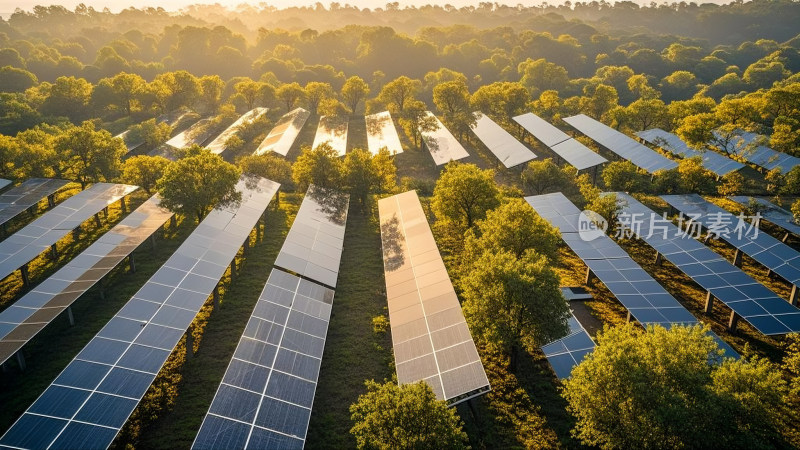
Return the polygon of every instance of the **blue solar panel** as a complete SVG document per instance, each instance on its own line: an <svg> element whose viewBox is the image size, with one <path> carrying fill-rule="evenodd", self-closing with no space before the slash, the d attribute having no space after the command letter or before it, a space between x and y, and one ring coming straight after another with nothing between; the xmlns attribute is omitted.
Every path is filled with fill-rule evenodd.
<svg viewBox="0 0 800 450"><path fill-rule="evenodd" d="M676 135L657 128L636 132L637 136L649 143L674 154L685 158L689 158L698 156L702 159L704 167L718 176L722 176L732 171L741 170L745 165L712 151L700 151L690 147Z"/></svg>
<svg viewBox="0 0 800 450"><path fill-rule="evenodd" d="M526 201L546 220L552 224L559 223L569 225L559 229L563 238L567 244L584 262L599 280L610 290L637 321L644 325L660 325L668 329L672 324L682 324L689 325L698 323L697 319L676 300L607 235L602 234L591 240L583 240L580 232L581 212L561 192L549 194L526 197ZM736 353L715 334L710 332L712 336L726 352L726 356L739 357Z"/></svg>
<svg viewBox="0 0 800 450"><path fill-rule="evenodd" d="M243 177L236 187L244 196L238 205L214 209L169 259L130 301L140 305L144 302L154 302L155 309L123 307L89 343L45 391L39 399L60 395L59 416L45 416L38 412L38 400L0 439L0 446L29 448L68 447L80 441L82 447L107 448L133 411L188 327L186 318L195 316L261 216L277 190L278 184L268 180ZM198 283L200 277L193 270L203 262L216 265L209 284ZM184 314L159 315L160 311L182 309ZM30 431L41 428L34 439L29 435ZM84 391L88 396L75 394L70 389ZM173 277L168 279L161 276L162 272L167 272ZM167 284L157 283L155 278Z"/></svg>
<svg viewBox="0 0 800 450"><path fill-rule="evenodd" d="M605 158L591 150L556 127L530 112L519 116L513 117L513 119L535 137L551 149L556 154L578 170L582 170L602 164L608 161Z"/></svg>
<svg viewBox="0 0 800 450"><path fill-rule="evenodd" d="M796 222L792 213L762 198L742 196L734 196L729 198L745 207L749 207L751 202L753 202L760 207L759 213L767 220L779 226L788 231L800 236L800 224Z"/></svg>
<svg viewBox="0 0 800 450"><path fill-rule="evenodd" d="M332 290L277 269L273 269L255 307L248 324L192 446L197 449L218 448L262 448L268 441L277 446L280 441L291 447L302 448L308 427L334 294ZM275 332L258 333L258 329Z"/></svg>
<svg viewBox="0 0 800 450"><path fill-rule="evenodd" d="M32 178L9 190L0 195L0 226L29 208L37 204L43 199L51 195L69 183L67 180L54 179Z"/></svg>
<svg viewBox="0 0 800 450"><path fill-rule="evenodd" d="M800 319L800 310L782 300L778 296L698 241L682 237L681 229L671 223L664 221L651 210L627 194L616 193L623 205L623 213L622 220L635 235L654 247L669 242L682 250L678 253L663 254L665 258L674 264L701 286L764 334L783 334L800 330L789 327ZM666 237L660 231L655 233L650 224L655 223L666 229Z"/></svg>
<svg viewBox="0 0 800 450"><path fill-rule="evenodd" d="M542 350L552 367L558 378L563 379L569 377L573 368L582 361L585 356L593 351L595 344L594 342L580 323L573 314L568 320L569 328L568 334L564 337L542 346Z"/></svg>
<svg viewBox="0 0 800 450"><path fill-rule="evenodd" d="M768 170L779 168L784 175L796 166L800 165L800 158L776 151L759 143L765 139L754 133L746 132L739 130L734 138L727 141L723 150L731 154L735 154L756 165L764 168ZM719 133L715 131L715 135L720 137Z"/></svg>

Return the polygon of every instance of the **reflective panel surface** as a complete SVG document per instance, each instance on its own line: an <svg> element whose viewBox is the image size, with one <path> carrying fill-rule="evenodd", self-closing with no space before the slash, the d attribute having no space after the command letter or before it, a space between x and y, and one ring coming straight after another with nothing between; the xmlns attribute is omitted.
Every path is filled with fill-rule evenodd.
<svg viewBox="0 0 800 450"><path fill-rule="evenodd" d="M637 136L649 143L662 149L684 158L689 158L697 156L701 157L703 162L703 166L718 176L722 176L730 172L738 170L744 167L744 164L729 158L710 150L703 151L694 149L688 145L676 135L657 128L636 132Z"/></svg>
<svg viewBox="0 0 800 450"><path fill-rule="evenodd" d="M268 108L256 107L241 116L206 146L212 153L219 154L223 152L226 148L226 144L227 140L238 133L241 126L251 122L257 119L268 112Z"/></svg>
<svg viewBox="0 0 800 450"><path fill-rule="evenodd" d="M551 124L532 113L527 113L519 116L513 117L513 119L530 133L537 139L550 148L556 154L578 170L582 170L602 164L608 161L604 158Z"/></svg>
<svg viewBox="0 0 800 450"><path fill-rule="evenodd" d="M470 156L461 144L439 120L432 112L426 111L427 116L434 119L436 124L436 129L432 131L421 131L422 138L436 165L441 165L453 160L458 160Z"/></svg>
<svg viewBox="0 0 800 450"><path fill-rule="evenodd" d="M400 139L389 111L383 112L365 116L369 152L376 155L380 149L385 147L391 154L398 154L403 152Z"/></svg>
<svg viewBox="0 0 800 450"><path fill-rule="evenodd" d="M310 115L310 113L302 108L297 108L286 114L283 115L257 149L254 154L260 155L271 151L281 155L286 156L296 139L300 131Z"/></svg>
<svg viewBox="0 0 800 450"><path fill-rule="evenodd" d="M479 112L475 112L476 122L472 129L481 141L507 168L510 168L525 163L536 158L535 154L523 144L513 137L513 136L487 116Z"/></svg>
<svg viewBox="0 0 800 450"><path fill-rule="evenodd" d="M50 195L54 193L70 182L65 180L55 179L31 178L17 186L12 188L0 195L0 225L4 224L29 208L37 204L42 200Z"/></svg>
<svg viewBox="0 0 800 450"><path fill-rule="evenodd" d="M316 148L323 143L327 143L337 152L340 157L346 155L347 145L348 123L347 117L322 116L320 118L316 134L314 140L312 148Z"/></svg>

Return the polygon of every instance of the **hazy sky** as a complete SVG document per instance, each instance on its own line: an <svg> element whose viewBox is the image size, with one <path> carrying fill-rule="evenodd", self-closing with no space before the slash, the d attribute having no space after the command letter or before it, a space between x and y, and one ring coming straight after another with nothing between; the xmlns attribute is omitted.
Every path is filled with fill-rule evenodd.
<svg viewBox="0 0 800 450"><path fill-rule="evenodd" d="M134 5L138 7L147 6L160 6L170 10L177 10L187 5L201 3L213 3L194 0L143 0L139 1L125 0L68 0L64 1L44 0L0 0L0 14L6 15L14 11L18 7L29 11L33 6L41 4L61 4L71 10L78 4L83 3L96 9L107 7L114 12ZM458 7L469 5L476 5L482 0L407 0L400 1L400 5L421 5L434 3L443 4L451 4ZM366 7L372 8L381 7L386 4L388 0L340 0L339 4L350 4L361 8ZM265 3L281 8L303 4L312 5L317 2L313 0L270 0ZM511 0L499 3L535 5L541 4L544 0ZM243 3L249 3L258 4L258 1L246 2L239 0L219 0L215 2L226 6L233 6ZM547 0L548 4L559 4L564 0ZM640 4L649 4L651 0L632 0ZM701 0L701 2L727 3L731 0L717 1ZM331 0L325 0L320 2L327 6ZM664 0L655 0L660 4Z"/></svg>

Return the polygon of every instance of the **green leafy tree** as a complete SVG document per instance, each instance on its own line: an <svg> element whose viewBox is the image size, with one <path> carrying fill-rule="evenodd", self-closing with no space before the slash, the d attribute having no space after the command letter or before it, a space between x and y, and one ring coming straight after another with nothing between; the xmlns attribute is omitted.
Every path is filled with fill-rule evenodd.
<svg viewBox="0 0 800 450"><path fill-rule="evenodd" d="M70 179L79 182L84 189L88 183L110 181L118 175L121 167L121 158L127 151L122 139L114 138L107 130L96 130L93 122L87 121L78 126L70 128L55 138L54 145L63 162L63 175Z"/></svg>
<svg viewBox="0 0 800 450"><path fill-rule="evenodd" d="M569 330L567 322L569 311L567 304L560 291L560 278L552 268L550 260L533 251L525 252L519 257L508 250L485 251L474 263L471 270L461 278L460 283L464 300L464 312L473 333L482 337L484 341L504 349L511 359L510 370L515 372L520 350L533 348L565 336Z"/></svg>
<svg viewBox="0 0 800 450"><path fill-rule="evenodd" d="M323 189L340 189L343 183L342 176L342 159L340 159L338 153L327 143L323 143L315 148L305 147L292 167L292 178L300 191L304 191L308 189L309 185L313 184Z"/></svg>
<svg viewBox="0 0 800 450"><path fill-rule="evenodd" d="M680 178L683 192L688 193L712 193L716 184L715 179L715 175L704 167L700 156L682 159L679 163L677 170Z"/></svg>
<svg viewBox="0 0 800 450"><path fill-rule="evenodd" d="M2 91L7 92L23 92L27 89L37 84L38 80L36 76L30 72L24 69L10 66L4 66L0 68L0 86L2 86Z"/></svg>
<svg viewBox="0 0 800 450"><path fill-rule="evenodd" d="M144 149L148 150L153 149L166 142L169 138L172 131L171 127L167 124L162 122L158 122L154 119L150 119L130 128L125 137L125 141L131 143L137 143L141 142Z"/></svg>
<svg viewBox="0 0 800 450"><path fill-rule="evenodd" d="M341 98L349 109L351 113L355 113L359 105L366 97L370 91L369 85L364 80L357 76L352 76L346 80L341 90Z"/></svg>
<svg viewBox="0 0 800 450"><path fill-rule="evenodd" d="M733 196L741 194L746 184L746 178L738 171L732 171L722 176L721 182L717 186L717 191L720 196Z"/></svg>
<svg viewBox="0 0 800 450"><path fill-rule="evenodd" d="M295 82L282 85L276 89L275 94L277 98L284 103L287 112L294 108L297 103L303 98L304 92L303 88L298 83Z"/></svg>
<svg viewBox="0 0 800 450"><path fill-rule="evenodd" d="M646 175L642 174L630 161L613 161L606 165L602 172L602 178L607 189L612 191L635 192L640 192L644 191L648 183Z"/></svg>
<svg viewBox="0 0 800 450"><path fill-rule="evenodd" d="M650 328L646 333L629 324L624 326L605 329L597 338L597 347L572 371L571 378L565 380L562 394L568 403L568 409L577 420L573 433L583 444L605 448L722 448L730 446L771 447L780 441L775 432L774 416L782 410L781 397L786 390L785 383L772 365L763 360L726 360L720 364L709 364L709 359L722 355L716 343L702 327L673 326L668 330L661 327Z"/></svg>
<svg viewBox="0 0 800 450"><path fill-rule="evenodd" d="M454 161L447 164L444 170L436 184L431 207L438 220L448 221L463 228L471 228L477 220L485 218L487 211L499 205L500 192L494 181L492 170L482 170L473 164L462 164Z"/></svg>
<svg viewBox="0 0 800 450"><path fill-rule="evenodd" d="M369 379L366 383L367 392L359 396L358 400L350 406L351 417L354 424L350 431L354 436L359 449L387 450L392 449L439 449L458 450L467 448L467 436L462 429L462 423L453 408L448 408L445 402L438 400L429 385L422 381L412 384L398 385L391 381L381 384Z"/></svg>
<svg viewBox="0 0 800 450"><path fill-rule="evenodd" d="M268 102L271 91L271 86L266 83L247 80L239 82L234 85L234 89L237 95L243 99L248 110L250 110L257 106L263 105ZM278 97L285 102L294 95L298 95L294 88L299 86L294 83L282 91L282 95ZM291 99L291 107L299 100L300 96ZM287 111L292 108L287 105Z"/></svg>
<svg viewBox="0 0 800 450"><path fill-rule="evenodd" d="M166 168L170 163L169 159L159 156L138 155L128 159L123 163L121 179L126 183L140 186L149 196L154 191L158 181L164 174Z"/></svg>
<svg viewBox="0 0 800 450"><path fill-rule="evenodd" d="M511 118L524 112L528 103L530 102L530 96L528 91L521 83L515 82L497 82L491 84L482 86L472 94L471 101L472 107L490 116L496 121L512 126Z"/></svg>
<svg viewBox="0 0 800 450"><path fill-rule="evenodd" d="M54 84L49 87L49 91L42 105L40 110L43 114L55 116L64 116L69 118L73 122L80 121L88 116L88 106L91 98L92 86L89 82L82 78L68 77L59 77Z"/></svg>
<svg viewBox="0 0 800 450"><path fill-rule="evenodd" d="M304 95L308 109L313 114L318 114L318 108L321 102L329 98L331 98L335 95L330 83L313 81L306 84L304 91Z"/></svg>
<svg viewBox="0 0 800 450"><path fill-rule="evenodd" d="M201 93L201 86L197 78L189 72L182 70L172 72L167 72L160 74L149 84L147 88L151 95L155 97L163 112L172 111L181 107L189 107L197 101Z"/></svg>
<svg viewBox="0 0 800 450"><path fill-rule="evenodd" d="M379 101L393 114L403 115L406 111L409 102L416 100L421 90L421 81L405 76L401 76L385 84L378 95Z"/></svg>
<svg viewBox="0 0 800 450"><path fill-rule="evenodd" d="M433 99L434 103L441 114L442 122L460 139L470 131L471 127L476 123L476 119L471 110L469 89L464 81L449 81L437 85L433 90Z"/></svg>
<svg viewBox="0 0 800 450"><path fill-rule="evenodd" d="M133 109L134 103L139 94L146 86L146 82L140 75L122 72L109 79L112 92L115 98L115 103L125 111L126 115L130 115Z"/></svg>
<svg viewBox="0 0 800 450"><path fill-rule="evenodd" d="M537 195L555 191L568 191L575 188L575 170L572 166L567 166L561 169L550 158L540 161L530 161L522 172L521 177L522 183L526 190Z"/></svg>
<svg viewBox="0 0 800 450"><path fill-rule="evenodd" d="M256 175L280 183L282 190L289 191L293 182L292 177L292 164L284 158L273 153L269 152L261 155L249 155L241 157L237 162L243 173L247 174ZM276 202L280 202L280 190L276 195Z"/></svg>
<svg viewBox="0 0 800 450"><path fill-rule="evenodd" d="M198 80L201 92L199 101L205 108L208 112L216 112L221 104L223 91L225 87L225 82L217 75L207 75L202 77Z"/></svg>
<svg viewBox="0 0 800 450"><path fill-rule="evenodd" d="M242 171L234 165L226 162L219 156L204 149L195 152L168 165L156 186L162 198L161 205L176 213L195 218L199 223L213 208L234 204L241 200L241 192L237 191L236 187Z"/></svg>
<svg viewBox="0 0 800 450"><path fill-rule="evenodd" d="M384 147L374 156L368 151L361 149L355 149L347 153L342 164L343 180L350 194L350 198L356 200L362 213L368 210L371 195L391 192L396 186L396 168L389 152Z"/></svg>
<svg viewBox="0 0 800 450"><path fill-rule="evenodd" d="M534 60L528 59L520 63L517 70L521 77L520 82L530 90L531 95L536 96L547 90L552 90L562 94L568 85L569 79L567 70L563 67L543 59Z"/></svg>

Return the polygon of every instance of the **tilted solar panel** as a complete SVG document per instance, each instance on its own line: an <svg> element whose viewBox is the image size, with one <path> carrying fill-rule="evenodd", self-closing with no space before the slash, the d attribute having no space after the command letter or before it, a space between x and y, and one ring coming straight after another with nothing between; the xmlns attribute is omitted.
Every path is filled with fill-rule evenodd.
<svg viewBox="0 0 800 450"><path fill-rule="evenodd" d="M595 343L572 312L570 318L568 319L569 331L565 337L556 340L542 346L542 350L551 366L559 379L564 379L569 377L573 368L581 362L585 356L593 351L595 347Z"/></svg>
<svg viewBox="0 0 800 450"><path fill-rule="evenodd" d="M792 213L762 198L742 196L735 196L729 198L745 207L749 207L751 201L760 207L759 212L765 219L796 235L800 235L800 225L796 222Z"/></svg>
<svg viewBox="0 0 800 450"><path fill-rule="evenodd" d="M11 180L3 179L0 178L0 190L6 187L12 183Z"/></svg>
<svg viewBox="0 0 800 450"><path fill-rule="evenodd" d="M137 187L123 184L97 183L85 190L67 199L0 243L0 279L5 278L49 248L74 229L109 205L119 200L138 188Z"/></svg>
<svg viewBox="0 0 800 450"><path fill-rule="evenodd" d="M193 444L192 449L264 448L303 448L310 418L331 311L334 294L332 290L277 269L273 269L255 307Z"/></svg>
<svg viewBox="0 0 800 450"><path fill-rule="evenodd" d="M468 153L460 143L431 111L426 111L427 116L434 119L436 124L436 129L432 131L421 131L422 138L436 165L446 164L452 160L457 160L468 157Z"/></svg>
<svg viewBox="0 0 800 450"><path fill-rule="evenodd" d="M367 133L368 146L369 150L372 154L377 154L380 149L385 147L391 154L398 154L403 152L400 139L389 111L383 112L365 116L365 121Z"/></svg>
<svg viewBox="0 0 800 450"><path fill-rule="evenodd" d="M264 212L279 185L269 180L243 177L236 186L244 198L238 204L213 210L168 260L85 347L44 392L0 439L0 446L23 448L107 448L145 394L163 365L219 282L227 267Z"/></svg>
<svg viewBox="0 0 800 450"><path fill-rule="evenodd" d="M740 130L734 138L726 142L725 149L729 153L737 155L754 164L769 170L780 168L781 173L785 174L796 166L800 165L800 158L799 158L777 151L765 146L759 144L766 139L754 133L746 132ZM721 136L719 132L713 131L717 137Z"/></svg>
<svg viewBox="0 0 800 450"><path fill-rule="evenodd" d="M275 265L331 287L336 286L343 247L349 202L349 195L336 191L321 188L311 185L308 190L284 243L277 257Z"/></svg>
<svg viewBox="0 0 800 450"><path fill-rule="evenodd" d="M268 108L256 107L241 116L206 146L212 153L221 154L227 147L227 140L239 133L240 127L259 118L268 112Z"/></svg>
<svg viewBox="0 0 800 450"><path fill-rule="evenodd" d="M379 212L388 307L398 383L403 384L423 380L431 386L438 399L455 404L489 391L489 383L456 295L415 190L379 200Z"/></svg>
<svg viewBox="0 0 800 450"><path fill-rule="evenodd" d="M317 130L312 147L315 148L324 143L328 144L337 152L339 156L345 156L347 148L348 124L347 118L330 116L322 116L320 118Z"/></svg>
<svg viewBox="0 0 800 450"><path fill-rule="evenodd" d="M480 112L474 112L476 119L476 123L472 126L472 130L485 146L508 168L514 167L527 162L536 158L536 155L523 144L517 140L509 133L485 115Z"/></svg>
<svg viewBox="0 0 800 450"><path fill-rule="evenodd" d="M160 201L157 195L149 199L79 255L73 259L51 276L0 313L0 365L12 356L70 305L113 269L165 223L173 214L159 206Z"/></svg>
<svg viewBox="0 0 800 450"><path fill-rule="evenodd" d="M547 146L556 154L578 170L582 170L596 166L607 162L606 158L601 156L568 135L556 127L532 113L527 113L512 118L537 139Z"/></svg>
<svg viewBox="0 0 800 450"><path fill-rule="evenodd" d="M687 237L686 233L671 222L664 219L632 197L623 193L616 193L622 204L628 227L633 233L654 248L715 298L727 305L734 313L743 318L755 328L765 335L782 334L800 331L800 310L791 305L715 252L691 237ZM737 318L733 316L729 325L735 325ZM707 310L712 306L709 302Z"/></svg>
<svg viewBox="0 0 800 450"><path fill-rule="evenodd" d="M702 151L694 149L689 146L676 135L657 128L636 132L637 136L649 143L674 154L685 158L689 158L698 156L702 159L704 167L719 176L738 170L746 166L745 165L710 150Z"/></svg>
<svg viewBox="0 0 800 450"><path fill-rule="evenodd" d="M69 183L67 180L54 179L32 178L9 190L0 195L0 225L4 224L32 206L36 205L43 199L50 196Z"/></svg>
<svg viewBox="0 0 800 450"><path fill-rule="evenodd" d="M311 113L299 107L282 116L267 136L261 143L253 154L260 155L269 152L274 152L286 156Z"/></svg>
<svg viewBox="0 0 800 450"><path fill-rule="evenodd" d="M677 167L677 163L669 159L620 132L601 123L583 114L562 119L581 132L599 143L612 152L627 160L651 174L661 170L669 170Z"/></svg>

